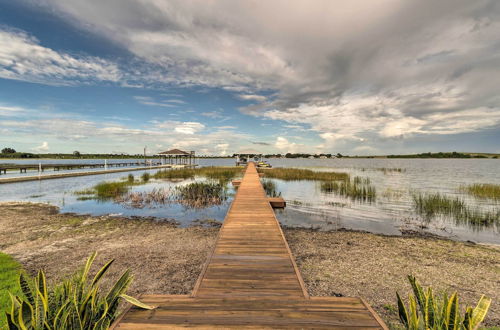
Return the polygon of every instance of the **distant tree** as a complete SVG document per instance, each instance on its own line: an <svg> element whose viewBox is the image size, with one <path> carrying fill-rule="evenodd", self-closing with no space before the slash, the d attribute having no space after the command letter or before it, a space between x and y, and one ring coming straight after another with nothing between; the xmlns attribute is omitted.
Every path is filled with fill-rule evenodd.
<svg viewBox="0 0 500 330"><path fill-rule="evenodd" d="M73 156L77 157L81 157L81 153L78 151L74 151L73 154Z"/></svg>
<svg viewBox="0 0 500 330"><path fill-rule="evenodd" d="M343 156L341 153L337 153L337 157L340 158L344 157Z"/></svg>
<svg viewBox="0 0 500 330"><path fill-rule="evenodd" d="M2 149L2 153L7 154L12 153L16 153L16 150L12 148L7 147Z"/></svg>

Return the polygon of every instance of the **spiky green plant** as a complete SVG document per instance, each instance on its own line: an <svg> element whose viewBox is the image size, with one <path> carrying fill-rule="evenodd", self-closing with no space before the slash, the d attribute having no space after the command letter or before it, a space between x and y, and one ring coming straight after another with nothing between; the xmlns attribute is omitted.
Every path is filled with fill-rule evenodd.
<svg viewBox="0 0 500 330"><path fill-rule="evenodd" d="M44 271L39 271L37 276L31 279L21 274L19 280L23 295L17 296L10 294L11 300L11 309L6 314L9 329L23 330L28 329L40 330L63 329L107 329L117 316L118 305L121 298L145 310L153 308L125 294L125 293L133 278L128 270L118 279L107 293L103 293L99 283L109 269L114 260L109 261L100 269L92 279L88 275L97 253L94 253L87 259L84 269L51 288L48 287Z"/></svg>
<svg viewBox="0 0 500 330"><path fill-rule="evenodd" d="M456 330L461 329L468 330L477 329L484 319L491 303L491 299L483 295L475 308L467 307L462 317L459 302L458 293L454 292L449 298L445 293L442 298L435 297L431 288L423 289L414 276L409 275L408 278L413 290L413 296L409 295L409 303L407 308L398 292L397 295L399 315L400 320L406 329L417 330L425 330L429 329L444 330Z"/></svg>

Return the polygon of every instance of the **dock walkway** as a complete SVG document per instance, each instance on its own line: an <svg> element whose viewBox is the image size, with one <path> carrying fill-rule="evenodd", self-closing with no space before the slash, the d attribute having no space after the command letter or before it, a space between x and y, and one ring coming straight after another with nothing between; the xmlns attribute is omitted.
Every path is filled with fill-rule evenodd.
<svg viewBox="0 0 500 330"><path fill-rule="evenodd" d="M226 329L231 328L337 328L362 329L387 328L383 322L371 308L361 298L327 297L309 297L302 279L276 217L262 186L254 164L249 162L246 172L220 231L214 250L199 278L191 295L141 295L141 301L158 307L152 311L132 308L125 312L114 324L115 329L151 329L189 327Z"/></svg>

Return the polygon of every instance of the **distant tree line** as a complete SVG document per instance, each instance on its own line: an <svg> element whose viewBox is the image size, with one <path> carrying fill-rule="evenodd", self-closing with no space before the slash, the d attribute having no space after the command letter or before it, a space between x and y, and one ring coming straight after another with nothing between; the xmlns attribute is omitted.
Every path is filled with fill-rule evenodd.
<svg viewBox="0 0 500 330"><path fill-rule="evenodd" d="M487 156L480 154L474 154L455 152L441 152L435 153L427 152L429 153L424 153L409 155L388 155L387 158L488 158Z"/></svg>
<svg viewBox="0 0 500 330"><path fill-rule="evenodd" d="M343 156L342 154L338 153L335 155L329 153L327 154L322 153L320 154L297 153L287 153L285 154L264 154L263 157L266 158L308 158L312 157L317 158L323 157L321 158L330 158L334 157L338 158L347 157L349 156ZM260 156L257 154L240 154L243 155L247 155L251 157ZM235 157L239 154L233 154L232 158L233 157Z"/></svg>
<svg viewBox="0 0 500 330"><path fill-rule="evenodd" d="M84 154L77 151L72 152L74 153L49 153L39 154L24 152L17 152L15 149L8 147L2 149L0 154L0 158L40 158L63 159L75 159L79 158L84 159L100 159L104 158L111 159L118 159L127 158L140 159L144 159L144 155L140 154L129 155L124 153L116 154ZM147 158L156 158L156 156L147 156Z"/></svg>

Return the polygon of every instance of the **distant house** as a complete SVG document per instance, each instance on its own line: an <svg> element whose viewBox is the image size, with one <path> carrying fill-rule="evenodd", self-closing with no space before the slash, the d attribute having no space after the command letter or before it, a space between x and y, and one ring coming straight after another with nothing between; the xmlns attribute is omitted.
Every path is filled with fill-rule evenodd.
<svg viewBox="0 0 500 330"><path fill-rule="evenodd" d="M191 151L187 152L179 149L171 149L171 150L160 152L155 155L160 157L160 162L163 164L176 164L193 165L195 160L195 151Z"/></svg>

